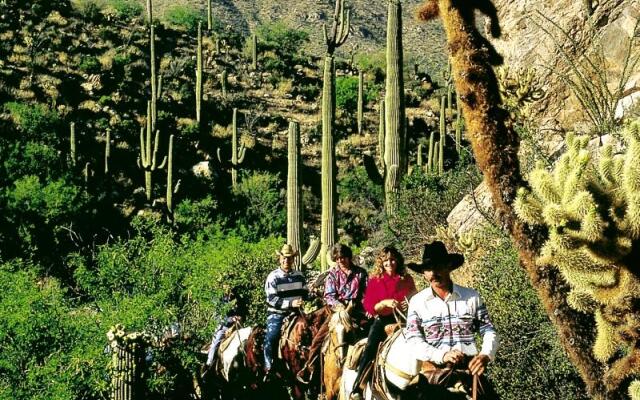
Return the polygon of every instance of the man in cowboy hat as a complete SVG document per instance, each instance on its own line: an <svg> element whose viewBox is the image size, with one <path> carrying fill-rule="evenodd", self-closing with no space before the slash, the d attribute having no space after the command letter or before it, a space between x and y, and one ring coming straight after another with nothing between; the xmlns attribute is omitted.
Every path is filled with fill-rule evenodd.
<svg viewBox="0 0 640 400"><path fill-rule="evenodd" d="M266 376L269 376L277 347L284 318L292 311L301 307L304 299L308 294L304 275L299 271L293 271L294 260L298 253L290 244L285 244L277 254L279 258L280 267L271 272L268 276L265 283L265 290L268 304L264 351Z"/></svg>
<svg viewBox="0 0 640 400"><path fill-rule="evenodd" d="M407 341L412 347L417 359L425 362L433 372L423 373L431 383L442 383L443 368L463 370L457 372L462 382L470 387L474 376L480 377L480 396L487 399L498 398L483 374L488 363L494 359L498 346L498 339L487 310L477 291L453 284L450 273L464 263L464 257L460 254L449 254L443 242L435 241L424 246L421 263L408 263L407 267L422 275L430 285L410 299L405 334ZM480 351L476 348L474 336L477 332L482 338L482 345Z"/></svg>

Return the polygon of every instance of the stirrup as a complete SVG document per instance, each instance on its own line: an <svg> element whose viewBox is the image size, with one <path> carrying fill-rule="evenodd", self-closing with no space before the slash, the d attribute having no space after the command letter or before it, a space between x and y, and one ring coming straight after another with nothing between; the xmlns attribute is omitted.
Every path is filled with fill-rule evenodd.
<svg viewBox="0 0 640 400"><path fill-rule="evenodd" d="M363 395L361 393L357 392L352 392L349 397L349 400L363 400Z"/></svg>

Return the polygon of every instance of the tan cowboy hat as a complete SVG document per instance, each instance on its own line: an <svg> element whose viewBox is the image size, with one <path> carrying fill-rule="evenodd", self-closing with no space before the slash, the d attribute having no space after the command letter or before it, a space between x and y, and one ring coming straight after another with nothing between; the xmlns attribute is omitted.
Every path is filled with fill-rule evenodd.
<svg viewBox="0 0 640 400"><path fill-rule="evenodd" d="M456 253L448 253L447 249L443 242L439 241L433 241L435 242L425 244L422 253L422 259L420 263L408 263L407 267L418 273L425 271L443 270L447 269L452 270L456 269L464 263L464 256Z"/></svg>
<svg viewBox="0 0 640 400"><path fill-rule="evenodd" d="M293 247L289 244L284 244L280 251L275 252L280 256L289 257L293 257L298 255L298 251L293 249Z"/></svg>

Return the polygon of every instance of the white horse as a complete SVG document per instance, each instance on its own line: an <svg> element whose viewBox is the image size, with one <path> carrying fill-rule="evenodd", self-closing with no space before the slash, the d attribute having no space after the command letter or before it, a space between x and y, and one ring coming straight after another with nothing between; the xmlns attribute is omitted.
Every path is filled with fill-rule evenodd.
<svg viewBox="0 0 640 400"><path fill-rule="evenodd" d="M380 351L375 361L372 377L367 384L362 396L367 400L444 399L463 399L467 398L466 394L453 392L442 387L426 383L424 379L420 379L420 373L422 366L422 361L416 359L411 347L404 337L402 329L398 329L383 343ZM350 369L346 363L342 375L339 400L348 400L357 374L356 370ZM374 386L378 390L373 390Z"/></svg>

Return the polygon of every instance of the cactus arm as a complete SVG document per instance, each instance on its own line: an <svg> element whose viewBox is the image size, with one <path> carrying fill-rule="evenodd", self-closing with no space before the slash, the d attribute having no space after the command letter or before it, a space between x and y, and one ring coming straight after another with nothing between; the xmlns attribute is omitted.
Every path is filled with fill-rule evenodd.
<svg viewBox="0 0 640 400"><path fill-rule="evenodd" d="M238 150L238 155L236 165L242 164L245 158L246 150L246 146L242 145L241 144L239 151Z"/></svg>
<svg viewBox="0 0 640 400"><path fill-rule="evenodd" d="M307 250L302 258L302 265L308 265L314 262L319 254L320 250L320 241L318 238L312 237L310 244Z"/></svg>

